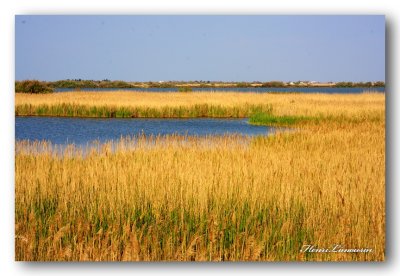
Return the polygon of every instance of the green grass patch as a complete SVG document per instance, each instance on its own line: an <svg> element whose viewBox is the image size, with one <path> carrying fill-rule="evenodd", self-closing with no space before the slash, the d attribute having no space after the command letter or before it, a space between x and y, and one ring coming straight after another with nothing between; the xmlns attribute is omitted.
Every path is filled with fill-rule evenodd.
<svg viewBox="0 0 400 276"><path fill-rule="evenodd" d="M255 112L250 116L249 121L251 124L260 125L281 125L288 126L296 124L302 122L315 121L320 118L315 117L303 116L294 116L286 115L280 116L274 115L270 113L260 112Z"/></svg>

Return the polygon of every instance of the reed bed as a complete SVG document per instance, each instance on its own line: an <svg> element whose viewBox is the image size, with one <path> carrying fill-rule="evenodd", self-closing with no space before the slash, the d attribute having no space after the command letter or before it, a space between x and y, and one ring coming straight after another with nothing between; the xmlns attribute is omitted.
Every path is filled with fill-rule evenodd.
<svg viewBox="0 0 400 276"><path fill-rule="evenodd" d="M206 117L211 118L241 118L248 117L255 113L260 112L270 114L272 110L271 105L252 105L246 104L242 106L227 107L219 105L198 104L191 106L165 106L157 108L153 107L139 106L87 106L83 105L62 103L54 105L43 104L35 106L28 104L17 105L15 109L16 116L46 116L69 117L104 118L202 118Z"/></svg>
<svg viewBox="0 0 400 276"><path fill-rule="evenodd" d="M154 118L163 117L248 117L256 111L260 111L278 116L349 116L356 115L361 112L368 113L376 113L381 111L386 97L383 93L367 93L347 95L339 94L329 94L263 93L214 92L184 93L130 92L120 91L116 92L73 92L46 94L33 94L17 93L15 97L15 116L50 116L105 117L150 117Z"/></svg>
<svg viewBox="0 0 400 276"><path fill-rule="evenodd" d="M297 132L281 132L274 135L249 138L239 136L201 137L172 136L127 138L95 146L86 153L71 145L60 155L54 145L41 141L16 141L15 174L15 259L21 261L218 261L383 261L385 257L385 124L383 95L369 95L358 95L330 97L324 95L301 98L295 95L279 96L288 105L281 110L274 107L274 111L307 116L315 113L314 106L328 106L329 114L354 114L344 120L302 125ZM371 248L371 253L307 253L299 251L305 243L327 248L339 244L347 248ZM314 103L305 114L299 112L310 101ZM290 99L304 102L295 108ZM266 104L275 104L266 96ZM22 100L17 94L16 105ZM328 98L335 102L328 105ZM33 104L44 104L40 101Z"/></svg>

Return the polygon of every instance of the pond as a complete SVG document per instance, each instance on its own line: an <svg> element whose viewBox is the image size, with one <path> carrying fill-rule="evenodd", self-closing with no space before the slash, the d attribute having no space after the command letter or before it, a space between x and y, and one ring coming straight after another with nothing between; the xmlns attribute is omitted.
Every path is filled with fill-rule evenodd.
<svg viewBox="0 0 400 276"><path fill-rule="evenodd" d="M272 134L275 129L271 127L250 125L247 119L152 119L103 119L81 118L38 117L15 117L15 140L46 140L56 144L64 145L68 144L85 145L95 140L102 142L110 140L116 140L126 136L132 136L140 134L151 135L163 135L174 134L196 136L235 134L251 136Z"/></svg>

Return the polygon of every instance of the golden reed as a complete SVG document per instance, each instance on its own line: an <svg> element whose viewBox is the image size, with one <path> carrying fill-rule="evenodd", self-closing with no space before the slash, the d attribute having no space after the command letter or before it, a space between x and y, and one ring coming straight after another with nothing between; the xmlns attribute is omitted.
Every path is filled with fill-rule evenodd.
<svg viewBox="0 0 400 276"><path fill-rule="evenodd" d="M279 133L273 136L248 138L240 136L200 137L185 137L181 136L125 138L115 142L94 144L88 151L71 146L61 149L45 142L16 141L15 178L15 248L16 260L121 261L179 260L212 261L240 260L263 261L299 261L303 260L358 261L381 261L385 259L385 132L384 95L376 94L356 95L274 95L264 101L274 104L274 111L284 114L315 114L319 112L344 116L344 120L305 124L296 131ZM354 252L311 252L317 248L334 248L368 248L372 251ZM263 97L256 94L247 97Z"/></svg>

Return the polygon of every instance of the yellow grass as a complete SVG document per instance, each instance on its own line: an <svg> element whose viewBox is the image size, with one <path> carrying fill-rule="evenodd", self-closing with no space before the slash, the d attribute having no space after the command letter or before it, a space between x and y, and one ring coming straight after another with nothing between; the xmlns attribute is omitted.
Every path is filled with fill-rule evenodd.
<svg viewBox="0 0 400 276"><path fill-rule="evenodd" d="M258 93L216 92L186 93L158 93L144 92L136 93L119 91L121 92L73 92L46 94L31 94L17 93L15 97L15 103L16 107L26 104L37 106L45 104L50 105L70 104L91 107L91 106L142 107L160 108L165 107L192 107L196 105L208 104L212 106L233 107L238 107L256 105L273 105L275 115L301 115L305 116L318 115L350 115L361 112L377 112L381 111L384 105L385 97L383 93L344 94L278 94Z"/></svg>
<svg viewBox="0 0 400 276"><path fill-rule="evenodd" d="M281 112L300 114L312 114L316 108L329 114L349 114L359 120L353 120L304 125L296 132L282 133L268 137L245 138L236 136L210 137L201 138L173 136L164 138L140 137L136 140L126 139L110 144L99 145L86 153L70 146L63 152L44 142L29 143L25 141L16 143L16 175L15 238L16 260L269 260L327 260L338 261L369 260L382 261L385 257L385 135L384 94L344 95L245 95L237 96L248 102L262 96ZM347 248L371 248L371 253L304 253L299 251L305 243L328 249L337 244ZM176 97L183 103L187 95L163 95L147 93L129 97L145 98L141 103L163 105L162 98ZM100 94L115 100L111 104L135 104L135 101L125 102L117 97ZM85 104L94 104L96 95L82 93L83 98L90 95ZM223 95L219 94L217 99L208 99L223 104ZM226 104L237 104L238 98L229 103L226 98ZM23 99L18 94L16 104ZM201 94L188 97L205 97ZM70 95L63 100L73 100Z"/></svg>

